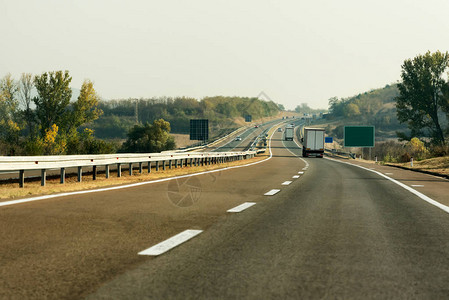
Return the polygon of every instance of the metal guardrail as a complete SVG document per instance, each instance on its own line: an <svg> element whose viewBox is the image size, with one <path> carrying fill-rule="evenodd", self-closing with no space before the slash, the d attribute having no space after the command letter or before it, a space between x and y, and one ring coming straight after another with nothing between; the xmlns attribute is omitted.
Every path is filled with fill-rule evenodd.
<svg viewBox="0 0 449 300"><path fill-rule="evenodd" d="M142 172L142 164L147 163L149 172L151 172L151 164L155 162L155 168L157 172L160 167L165 170L168 161L169 168L181 166L193 165L197 166L202 165L216 164L225 162L250 158L254 157L258 153L255 151L247 151L243 152L218 152L162 153L130 154L87 155L38 156L0 156L0 172L19 172L19 186L24 187L25 171L36 170L41 170L41 185L44 186L46 179L46 171L50 169L60 169L61 183L65 183L65 168L78 168L78 181L81 181L83 167L92 167L94 181L96 177L97 166L105 166L106 178L109 178L109 168L112 164L117 166L117 176L121 177L121 165L125 164L129 165L130 173L132 176L133 164L139 164L139 171Z"/></svg>

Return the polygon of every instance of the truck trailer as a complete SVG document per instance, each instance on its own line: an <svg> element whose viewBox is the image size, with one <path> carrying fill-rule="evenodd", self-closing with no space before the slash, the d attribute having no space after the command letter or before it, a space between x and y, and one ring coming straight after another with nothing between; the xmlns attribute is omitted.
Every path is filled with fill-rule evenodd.
<svg viewBox="0 0 449 300"><path fill-rule="evenodd" d="M305 127L303 136L302 140L303 144L303 157L315 156L322 158L324 154L324 134L325 130L322 128L315 128Z"/></svg>
<svg viewBox="0 0 449 300"><path fill-rule="evenodd" d="M291 125L287 125L284 132L284 138L287 142L288 140L293 141L294 131L294 127Z"/></svg>

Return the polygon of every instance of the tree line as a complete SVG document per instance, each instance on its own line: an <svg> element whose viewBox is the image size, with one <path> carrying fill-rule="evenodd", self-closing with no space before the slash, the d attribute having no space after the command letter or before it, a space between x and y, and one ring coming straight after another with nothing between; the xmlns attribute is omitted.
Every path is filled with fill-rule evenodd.
<svg viewBox="0 0 449 300"><path fill-rule="evenodd" d="M23 73L19 80L14 80L10 74L5 75L0 81L0 114L2 118L0 122L0 150L2 154L13 155L20 155L75 154L93 152L113 152L113 146L93 138L92 131L86 128L83 132L77 131L81 126L98 118L103 113L98 107L99 97L90 80L86 80L82 83L80 94L75 102L70 103L72 92L70 85L72 78L67 71L56 71L54 72L45 72L40 75L33 75L29 73ZM37 95L32 95L33 89Z"/></svg>
<svg viewBox="0 0 449 300"><path fill-rule="evenodd" d="M209 118L211 137L216 136L236 128L235 118L252 115L253 120L276 116L280 109L276 103L263 101L256 98L234 97L206 97L199 101L188 97L136 99L101 100L91 80L84 80L77 99L72 101L71 77L68 71L55 71L34 75L24 72L17 81L9 73L0 80L0 155L49 155L72 154L92 154L122 152L157 152L175 148L174 138L169 135L171 130L177 133L189 133L190 119L197 118Z"/></svg>
<svg viewBox="0 0 449 300"><path fill-rule="evenodd" d="M200 100L194 98L184 97L167 97L132 99L123 99L100 101L98 107L103 111L103 115L90 125L95 131L96 136L103 139L126 138L129 130L137 123L151 123L159 119L163 119L170 123L172 133L189 134L190 119L201 118L209 119L209 124L211 133L210 136L217 136L239 126L233 121L239 117L243 118L246 115L252 115L253 120L276 116L280 110L279 106L276 103L263 101L257 98L216 96L214 97L206 97Z"/></svg>

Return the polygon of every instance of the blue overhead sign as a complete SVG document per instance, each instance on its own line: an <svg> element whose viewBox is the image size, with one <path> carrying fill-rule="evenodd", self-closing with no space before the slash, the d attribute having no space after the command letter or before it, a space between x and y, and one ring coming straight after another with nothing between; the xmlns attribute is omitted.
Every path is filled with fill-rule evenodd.
<svg viewBox="0 0 449 300"><path fill-rule="evenodd" d="M333 137L325 137L325 143L333 143Z"/></svg>

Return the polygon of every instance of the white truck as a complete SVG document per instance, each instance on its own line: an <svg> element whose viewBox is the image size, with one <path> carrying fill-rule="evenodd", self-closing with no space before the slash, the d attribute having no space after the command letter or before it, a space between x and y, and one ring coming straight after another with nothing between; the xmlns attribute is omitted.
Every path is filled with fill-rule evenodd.
<svg viewBox="0 0 449 300"><path fill-rule="evenodd" d="M325 130L322 128L316 128L304 127L304 132L303 137L301 140L303 143L303 157L307 157L312 156L320 157L322 158L324 154L324 138Z"/></svg>
<svg viewBox="0 0 449 300"><path fill-rule="evenodd" d="M291 125L287 125L284 132L284 138L286 141L289 140L293 141L294 129L295 128Z"/></svg>

